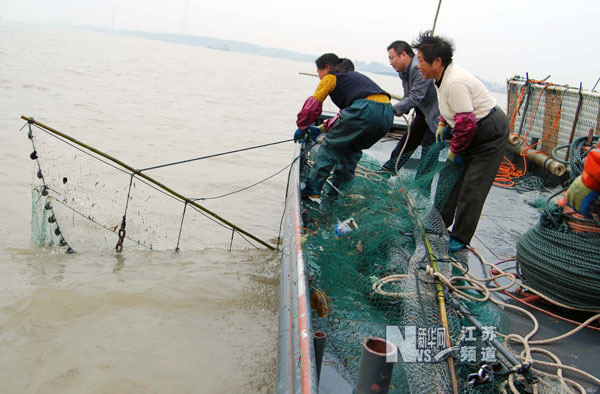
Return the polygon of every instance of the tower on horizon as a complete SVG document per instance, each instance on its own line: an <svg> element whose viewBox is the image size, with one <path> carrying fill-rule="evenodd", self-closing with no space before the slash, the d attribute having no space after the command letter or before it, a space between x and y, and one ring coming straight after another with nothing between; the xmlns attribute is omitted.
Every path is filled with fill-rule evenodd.
<svg viewBox="0 0 600 394"><path fill-rule="evenodd" d="M115 25L116 13L117 5L116 2L113 6L112 19L111 28L111 32L115 32Z"/></svg>

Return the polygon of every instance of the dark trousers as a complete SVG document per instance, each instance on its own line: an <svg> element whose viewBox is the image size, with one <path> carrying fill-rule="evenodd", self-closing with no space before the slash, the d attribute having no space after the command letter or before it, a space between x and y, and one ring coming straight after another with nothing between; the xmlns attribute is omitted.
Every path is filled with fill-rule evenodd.
<svg viewBox="0 0 600 394"><path fill-rule="evenodd" d="M487 196L492 186L498 170L503 159L509 135L509 126L507 117L500 108L496 107L490 114L478 122L476 134L467 151L462 155L465 161L465 167L461 177L454 185L442 210L441 215L447 228L454 222L450 235L454 238L468 244L474 235ZM444 170L440 174L440 180L444 179Z"/></svg>
<svg viewBox="0 0 600 394"><path fill-rule="evenodd" d="M422 144L423 148L421 157L424 157L427 152L427 148L435 142L435 134L429 130L429 127L426 122L423 112L419 109L415 107L415 117L411 123L409 128L409 132L403 135L390 155L390 160L394 166L397 159L406 141L406 146L399 160L396 168L399 169L404 166L415 150Z"/></svg>

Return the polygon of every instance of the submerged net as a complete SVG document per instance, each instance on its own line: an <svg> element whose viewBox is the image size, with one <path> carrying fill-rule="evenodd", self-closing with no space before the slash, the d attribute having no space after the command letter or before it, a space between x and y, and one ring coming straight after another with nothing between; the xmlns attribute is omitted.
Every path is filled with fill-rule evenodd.
<svg viewBox="0 0 600 394"><path fill-rule="evenodd" d="M327 333L327 358L349 382L355 382L360 358L360 345L366 336L386 338L386 326L405 327L440 327L440 314L433 278L424 271L429 262L429 251L425 243L425 235L429 242L440 273L447 277L451 276L452 270L446 245L448 237L446 228L438 212L462 172L462 167L437 158L447 153L435 144L419 162L419 176L415 176L415 168L402 168L397 176L391 177L382 171L378 161L364 154L353 181L345 187L337 199L327 194L329 187L325 186L321 204L310 201L303 204L303 215L305 238L303 246L309 272L313 313L313 329ZM449 371L446 363L406 362L399 361L394 369L390 393L435 393L451 392ZM466 374L477 370L476 366L464 364L457 367L462 392L493 392L495 385L481 386L478 390L466 385ZM499 319L495 308L482 303L476 312L482 324L497 325ZM457 345L463 323L452 309L448 308L449 327L452 344ZM357 228L338 237L334 233L334 226L350 218L354 220ZM312 151L308 156L308 163L315 156Z"/></svg>
<svg viewBox="0 0 600 394"><path fill-rule="evenodd" d="M98 151L62 135L30 123L28 135L32 143L33 175L31 234L32 240L40 245L48 245L64 251L120 251L127 248L138 248L152 250L198 250L210 247L216 248L243 249L257 246L240 229L165 186L151 181L135 170L116 159L110 160Z"/></svg>

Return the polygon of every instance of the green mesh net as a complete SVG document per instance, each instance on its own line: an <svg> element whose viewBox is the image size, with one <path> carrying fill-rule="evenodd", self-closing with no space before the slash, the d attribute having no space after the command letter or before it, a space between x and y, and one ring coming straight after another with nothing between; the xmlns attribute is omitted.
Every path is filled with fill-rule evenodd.
<svg viewBox="0 0 600 394"><path fill-rule="evenodd" d="M357 168L356 177L337 195L328 185L324 187L321 202L308 201L303 203L304 240L303 245L309 273L313 311L313 329L327 333L327 352L341 375L351 382L355 382L360 358L360 343L367 337L386 337L386 326L440 327L440 313L434 281L425 271L431 252L435 258L440 273L447 277L451 277L452 271L446 244L449 235L438 212L462 172L462 167L444 160L446 153L442 145L434 145L418 162L410 161L395 177L382 170L378 160L365 153ZM394 370L390 392L399 393L435 393L451 392L449 373L447 363L403 363L400 359ZM465 383L467 375L477 369L474 365L458 364L457 371L462 392L495 392L494 384L472 388ZM494 306L482 304L474 307L483 324L495 325L499 320ZM452 309L448 310L449 327L452 344L456 344L464 324ZM334 227L352 218L354 226L343 235L336 236ZM312 151L307 154L304 175L316 153ZM426 246L425 237L431 247Z"/></svg>

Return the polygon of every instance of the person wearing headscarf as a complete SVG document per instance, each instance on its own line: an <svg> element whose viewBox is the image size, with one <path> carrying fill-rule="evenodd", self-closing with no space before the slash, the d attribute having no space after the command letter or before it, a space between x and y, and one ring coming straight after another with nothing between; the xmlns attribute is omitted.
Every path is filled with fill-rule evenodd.
<svg viewBox="0 0 600 394"><path fill-rule="evenodd" d="M310 128L322 113L322 105L326 98L330 97L334 104L340 108L339 118L331 125L324 136L316 156L314 165L310 171L301 193L303 197L319 198L324 184L335 166L332 182L335 188L341 189L352 180L357 165L362 155L362 150L369 148L385 135L392 125L394 112L390 100L390 95L365 75L349 69L347 61L332 53L325 53L315 61L320 82L313 95L307 99L297 117L297 129L294 135L295 142L304 140L307 135L313 137L316 130Z"/></svg>

